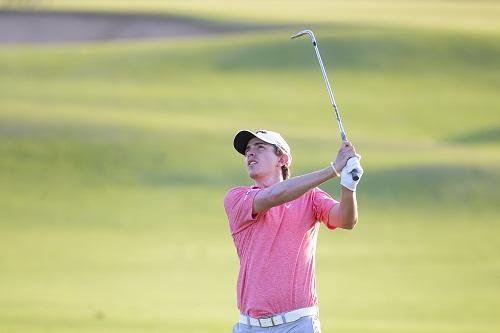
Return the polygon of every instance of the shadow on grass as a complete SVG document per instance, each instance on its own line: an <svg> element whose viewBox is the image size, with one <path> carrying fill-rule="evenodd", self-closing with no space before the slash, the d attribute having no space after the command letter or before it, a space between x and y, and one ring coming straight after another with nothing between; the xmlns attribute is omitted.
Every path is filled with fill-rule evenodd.
<svg viewBox="0 0 500 333"><path fill-rule="evenodd" d="M491 144L500 144L500 126L496 126L494 127L486 128L481 130L468 133L458 136L451 138L451 142L463 143L470 144L480 144L484 143Z"/></svg>
<svg viewBox="0 0 500 333"><path fill-rule="evenodd" d="M418 34L408 31L395 32L382 29L372 29L368 27L332 26L327 29L323 29L316 35L325 66L337 70L347 69L363 71L390 70L416 72L470 68L478 70L491 70L499 65L500 48L491 44L487 39L439 34ZM290 40L289 35L284 33L282 40L264 41L237 47L229 52L219 53L214 63L216 68L227 71L238 70L305 70L316 69L318 65L312 48L308 40Z"/></svg>
<svg viewBox="0 0 500 333"><path fill-rule="evenodd" d="M372 206L378 206L381 210L393 207L412 207L412 209L429 209L433 210L443 208L461 211L478 209L478 212L495 211L500 200L500 171L495 169L478 168L455 165L421 165L401 168L392 168L380 170L367 170L359 186L358 196L363 203ZM332 188L336 186L329 183L323 188L337 192Z"/></svg>

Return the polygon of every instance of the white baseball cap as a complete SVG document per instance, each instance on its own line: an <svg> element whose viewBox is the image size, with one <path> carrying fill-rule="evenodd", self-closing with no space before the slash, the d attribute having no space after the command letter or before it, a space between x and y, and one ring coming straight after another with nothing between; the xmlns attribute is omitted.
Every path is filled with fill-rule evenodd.
<svg viewBox="0 0 500 333"><path fill-rule="evenodd" d="M257 138L265 142L273 145L277 147L284 153L288 155L289 159L289 164L291 164L292 159L290 147L284 139L279 133L271 131L265 130L258 130L254 132L247 130L240 130L236 135L233 142L234 147L240 154L245 155L246 146L251 139Z"/></svg>

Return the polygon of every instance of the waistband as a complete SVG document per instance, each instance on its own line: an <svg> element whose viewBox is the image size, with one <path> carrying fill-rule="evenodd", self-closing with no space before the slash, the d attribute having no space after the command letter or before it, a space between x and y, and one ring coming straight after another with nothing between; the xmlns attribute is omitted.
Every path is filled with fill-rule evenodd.
<svg viewBox="0 0 500 333"><path fill-rule="evenodd" d="M313 316L319 314L319 310L317 306L311 306L313 307L302 308L279 314L270 317L260 318L255 318L240 314L239 323L245 324L251 326L256 326L265 328L267 327L271 327L287 323L293 322L303 317L308 316Z"/></svg>

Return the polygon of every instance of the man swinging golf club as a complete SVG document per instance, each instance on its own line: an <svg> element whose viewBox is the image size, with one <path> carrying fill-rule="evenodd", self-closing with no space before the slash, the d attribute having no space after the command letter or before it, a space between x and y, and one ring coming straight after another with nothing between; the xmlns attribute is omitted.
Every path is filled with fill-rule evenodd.
<svg viewBox="0 0 500 333"><path fill-rule="evenodd" d="M240 267L237 285L237 304L241 314L239 321L233 328L233 333L259 332L288 333L320 333L315 282L315 251L320 222L330 228L352 229L357 221L356 187L363 172L353 144L346 141L342 143L335 159L330 165L311 173L291 178L289 169L292 161L291 148L279 133L265 130L256 131L242 130L234 138L234 148L243 155L246 169L255 185L237 187L230 189L223 200L231 232L240 262ZM336 177L341 177L340 203L316 186ZM352 170L357 170L358 177L352 177Z"/></svg>

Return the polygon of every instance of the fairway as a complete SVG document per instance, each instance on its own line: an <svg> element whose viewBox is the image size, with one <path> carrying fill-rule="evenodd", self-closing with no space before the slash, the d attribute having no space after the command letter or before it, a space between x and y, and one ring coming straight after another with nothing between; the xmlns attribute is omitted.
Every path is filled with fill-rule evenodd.
<svg viewBox="0 0 500 333"><path fill-rule="evenodd" d="M62 332L229 332L237 319L236 284L238 261L223 208L223 197L230 187L251 183L231 143L236 130L266 128L281 132L293 149L292 176L327 167L339 147L338 131L312 47L304 40L289 40L292 30L282 29L172 40L0 47L0 333ZM500 222L498 205L500 201L500 30L489 17L497 10L496 2L482 2L473 9L475 20L459 27L459 14L474 2L464 1L439 24L432 20L372 19L341 2L346 22L328 22L326 12L305 17L314 29L348 135L361 155L365 174L358 188L360 220L354 231L330 231L322 227L319 238L316 268L322 332L353 333L500 333ZM172 2L171 7L147 0L149 8L223 21L244 16L246 22L290 24L304 29L296 2L289 11L255 18L261 2L245 11L241 2L231 8L225 1L215 1L212 7L196 6L197 2ZM334 180L321 187L337 196L340 188ZM113 10L113 5L103 8L90 0L92 10ZM68 1L54 1L53 8L64 9ZM325 2L317 1L313 8L326 8Z"/></svg>

